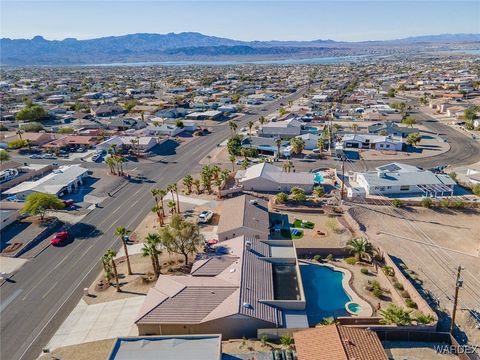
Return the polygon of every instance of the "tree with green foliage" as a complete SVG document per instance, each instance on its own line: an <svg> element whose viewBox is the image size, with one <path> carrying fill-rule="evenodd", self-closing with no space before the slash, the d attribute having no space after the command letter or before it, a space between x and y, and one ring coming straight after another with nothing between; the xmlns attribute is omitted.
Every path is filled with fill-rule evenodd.
<svg viewBox="0 0 480 360"><path fill-rule="evenodd" d="M11 158L9 153L5 150L4 149L0 149L0 164L3 164L4 160L5 161L11 160L9 159Z"/></svg>
<svg viewBox="0 0 480 360"><path fill-rule="evenodd" d="M58 131L59 134L70 134L74 133L74 129L71 127L61 127Z"/></svg>
<svg viewBox="0 0 480 360"><path fill-rule="evenodd" d="M49 116L46 110L41 106L37 104L31 104L26 106L21 110L17 113L15 117L17 121L38 121L46 119Z"/></svg>
<svg viewBox="0 0 480 360"><path fill-rule="evenodd" d="M392 202L392 206L396 208L401 208L403 205L402 201L399 199L393 199Z"/></svg>
<svg viewBox="0 0 480 360"><path fill-rule="evenodd" d="M251 132L254 125L254 122L250 120L247 124L247 126L249 130L249 134L251 137Z"/></svg>
<svg viewBox="0 0 480 360"><path fill-rule="evenodd" d="M124 108L127 112L127 113L131 111L137 104L138 103L135 99L131 99L124 104Z"/></svg>
<svg viewBox="0 0 480 360"><path fill-rule="evenodd" d="M290 140L290 144L292 148L292 153L297 154L301 154L305 147L305 142L302 138L298 137L295 137Z"/></svg>
<svg viewBox="0 0 480 360"><path fill-rule="evenodd" d="M408 135L406 139L406 143L411 146L415 146L421 141L422 137L420 133L412 133Z"/></svg>
<svg viewBox="0 0 480 360"><path fill-rule="evenodd" d="M473 191L471 192L477 196L480 196L480 184L475 184L472 188L471 190Z"/></svg>
<svg viewBox="0 0 480 360"><path fill-rule="evenodd" d="M45 130L41 123L35 122L30 122L30 123L22 125L19 128L20 131L27 132L39 132L43 130ZM21 137L21 135L18 136Z"/></svg>
<svg viewBox="0 0 480 360"><path fill-rule="evenodd" d="M185 265L188 265L188 256L195 253L203 242L204 238L200 231L198 225L188 221L178 214L174 214L169 225L165 228L161 229L159 234L162 244L168 252L183 255L185 260Z"/></svg>
<svg viewBox="0 0 480 360"><path fill-rule="evenodd" d="M285 348L290 349L292 348L294 343L294 339L290 336L288 335L284 335L280 338L280 342Z"/></svg>
<svg viewBox="0 0 480 360"><path fill-rule="evenodd" d="M236 156L231 154L230 156L229 154L229 160L232 164L232 171L235 171L235 168Z"/></svg>
<svg viewBox="0 0 480 360"><path fill-rule="evenodd" d="M433 316L430 314L425 314L421 312L418 312L414 314L413 319L417 324L427 325L433 323L435 320L434 316Z"/></svg>
<svg viewBox="0 0 480 360"><path fill-rule="evenodd" d="M280 150L282 143L282 139L278 137L279 138L275 138L275 143L277 148L277 152L276 155L277 161L280 157Z"/></svg>
<svg viewBox="0 0 480 360"><path fill-rule="evenodd" d="M23 214L29 214L34 216L39 215L42 221L48 210L59 210L64 208L64 202L59 199L54 195L36 192L34 192L27 196L26 200L23 207L20 212Z"/></svg>
<svg viewBox="0 0 480 360"><path fill-rule="evenodd" d="M448 175L452 180L457 181L457 178L458 176L456 172L449 172Z"/></svg>
<svg viewBox="0 0 480 360"><path fill-rule="evenodd" d="M229 121L228 125L230 130L231 130L233 135L235 135L238 128L237 122L236 124L234 121Z"/></svg>
<svg viewBox="0 0 480 360"><path fill-rule="evenodd" d="M364 260L371 262L374 251L373 245L366 239L362 237L358 238L352 239L347 242L346 249L349 253L353 255L357 261Z"/></svg>
<svg viewBox="0 0 480 360"><path fill-rule="evenodd" d="M121 291L119 282L119 278L116 264L115 259L116 254L115 250L111 249L108 249L106 253L104 254L102 258L102 262L107 280L109 283L112 276L111 277L111 272L113 272L113 277L115 278L116 286L116 291L119 292Z"/></svg>
<svg viewBox="0 0 480 360"><path fill-rule="evenodd" d="M388 97L393 97L391 98L395 97L396 93L396 90L393 88L389 88L387 94Z"/></svg>
<svg viewBox="0 0 480 360"><path fill-rule="evenodd" d="M235 135L231 137L230 137L228 141L227 142L227 148L229 155L239 156L241 151L242 145L241 139L239 135Z"/></svg>
<svg viewBox="0 0 480 360"><path fill-rule="evenodd" d="M188 187L187 188L187 195L191 193L193 184L193 178L192 176L188 174L189 175L184 176L183 181L184 186Z"/></svg>
<svg viewBox="0 0 480 360"><path fill-rule="evenodd" d="M410 115L408 116L406 116L402 121L403 124L407 125L412 128L414 127L412 126L416 124L416 118Z"/></svg>
<svg viewBox="0 0 480 360"><path fill-rule="evenodd" d="M292 187L290 197L293 201L301 202L306 200L305 190L299 187Z"/></svg>
<svg viewBox="0 0 480 360"><path fill-rule="evenodd" d="M317 186L313 189L313 193L319 198L323 197L325 195L325 191L323 187L321 186Z"/></svg>
<svg viewBox="0 0 480 360"><path fill-rule="evenodd" d="M286 193L282 192L275 194L275 202L281 204L285 203L288 199L288 195Z"/></svg>
<svg viewBox="0 0 480 360"><path fill-rule="evenodd" d="M412 310L406 310L394 304L390 304L386 309L381 309L380 314L382 318L380 321L382 324L391 325L406 326L411 325L413 320L411 314Z"/></svg>
<svg viewBox="0 0 480 360"><path fill-rule="evenodd" d="M26 140L18 139L16 140L14 140L8 143L8 148L11 149L19 149L23 148L27 146L27 142Z"/></svg>
<svg viewBox="0 0 480 360"><path fill-rule="evenodd" d="M159 259L159 255L162 253L159 247L161 244L161 239L159 235L155 233L150 233L145 237L143 246L141 250L142 256L146 257L150 257L152 263L153 271L158 279L158 277L160 274L161 267Z"/></svg>
<svg viewBox="0 0 480 360"><path fill-rule="evenodd" d="M282 117L288 113L288 112L285 108L281 107L279 109L279 113L280 117Z"/></svg>

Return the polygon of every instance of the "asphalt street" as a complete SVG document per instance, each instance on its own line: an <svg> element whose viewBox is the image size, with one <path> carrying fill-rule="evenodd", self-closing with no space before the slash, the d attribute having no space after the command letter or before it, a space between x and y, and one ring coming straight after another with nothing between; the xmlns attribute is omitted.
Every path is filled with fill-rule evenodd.
<svg viewBox="0 0 480 360"><path fill-rule="evenodd" d="M119 248L120 244L114 235L114 229L120 225L133 230L148 213L153 205L150 189L154 187L163 187L200 168L199 162L214 148L229 136L231 130L226 125L214 127L210 135L197 138L178 147L175 154L168 156L161 162L139 166L138 169L147 180L142 182L130 182L114 196L103 201L100 208L95 209L71 229L75 236L72 242L63 247L54 247L50 246L35 258L26 263L11 279L0 287L1 312L0 317L0 358L12 360L36 359L43 348L83 295L82 289L89 286L101 269L100 258L108 248ZM256 121L261 114L267 114L278 108L282 102L296 99L304 93L305 88L297 93L264 106L268 111L243 116L238 122L239 128L251 120Z"/></svg>

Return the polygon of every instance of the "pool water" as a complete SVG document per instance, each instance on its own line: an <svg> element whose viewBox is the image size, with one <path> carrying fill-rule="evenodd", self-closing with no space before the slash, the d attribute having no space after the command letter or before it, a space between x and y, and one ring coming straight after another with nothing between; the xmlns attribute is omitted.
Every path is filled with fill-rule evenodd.
<svg viewBox="0 0 480 360"><path fill-rule="evenodd" d="M353 302L349 302L347 306L348 310L354 314L357 314L361 312L362 308L359 304Z"/></svg>
<svg viewBox="0 0 480 360"><path fill-rule="evenodd" d="M320 184L324 182L324 178L321 172L318 172L314 173L314 182L318 184Z"/></svg>
<svg viewBox="0 0 480 360"><path fill-rule="evenodd" d="M314 134L318 134L318 128L314 127L305 127L304 129L310 133Z"/></svg>
<svg viewBox="0 0 480 360"><path fill-rule="evenodd" d="M322 318L329 317L348 316L350 315L345 308L345 304L351 300L343 287L342 282L344 274L338 271L335 271L328 267L312 264L301 263L300 267L306 302L306 310L308 321L310 326L314 326L321 322Z"/></svg>

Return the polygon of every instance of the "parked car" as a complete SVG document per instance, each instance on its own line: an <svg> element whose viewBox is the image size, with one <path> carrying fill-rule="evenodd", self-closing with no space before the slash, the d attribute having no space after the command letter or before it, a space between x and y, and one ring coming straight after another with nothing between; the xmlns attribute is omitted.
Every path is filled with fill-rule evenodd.
<svg viewBox="0 0 480 360"><path fill-rule="evenodd" d="M97 154L93 156L92 157L92 161L95 162L96 162L102 158L102 154Z"/></svg>
<svg viewBox="0 0 480 360"><path fill-rule="evenodd" d="M48 154L45 154L41 157L44 159L57 159L57 157L55 155L47 153Z"/></svg>
<svg viewBox="0 0 480 360"><path fill-rule="evenodd" d="M54 236L50 241L51 244L55 246L59 245L67 239L68 239L69 235L68 231L63 231L55 234Z"/></svg>
<svg viewBox="0 0 480 360"><path fill-rule="evenodd" d="M28 157L31 159L42 159L42 156L38 154L33 154Z"/></svg>
<svg viewBox="0 0 480 360"><path fill-rule="evenodd" d="M211 220L213 216L213 212L209 210L206 210L199 214L198 219L198 223L207 223Z"/></svg>

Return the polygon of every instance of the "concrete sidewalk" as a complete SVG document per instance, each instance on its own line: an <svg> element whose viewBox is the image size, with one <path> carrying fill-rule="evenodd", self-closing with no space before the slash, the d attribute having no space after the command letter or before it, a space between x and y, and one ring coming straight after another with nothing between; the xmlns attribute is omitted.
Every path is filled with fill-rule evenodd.
<svg viewBox="0 0 480 360"><path fill-rule="evenodd" d="M137 296L124 299L89 305L82 299L77 305L60 327L50 341L46 347L52 350L61 347L94 341L114 338L120 336L133 336L138 335L137 329L134 323L136 317L145 298L144 296Z"/></svg>

